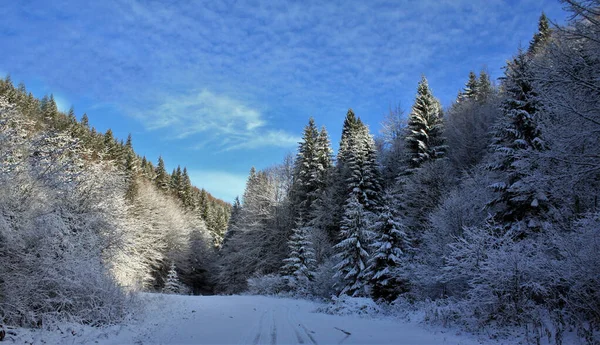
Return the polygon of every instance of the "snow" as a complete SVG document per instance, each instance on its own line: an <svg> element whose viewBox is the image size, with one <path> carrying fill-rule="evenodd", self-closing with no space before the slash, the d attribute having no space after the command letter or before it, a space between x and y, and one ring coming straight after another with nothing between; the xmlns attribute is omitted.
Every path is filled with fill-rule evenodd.
<svg viewBox="0 0 600 345"><path fill-rule="evenodd" d="M60 330L54 332L28 329L15 329L7 336L6 343L31 344L172 344L362 344L394 344L401 345L448 344L465 345L489 343L489 339L481 343L473 335L461 334L457 330L437 328L417 322L381 316L376 317L354 314L345 310L342 316L315 312L322 304L304 300L259 296L192 296L153 294L142 294L140 298L143 306L141 312L133 319L122 325L101 329L77 325L61 325ZM358 299L353 302L360 307L364 301Z"/></svg>

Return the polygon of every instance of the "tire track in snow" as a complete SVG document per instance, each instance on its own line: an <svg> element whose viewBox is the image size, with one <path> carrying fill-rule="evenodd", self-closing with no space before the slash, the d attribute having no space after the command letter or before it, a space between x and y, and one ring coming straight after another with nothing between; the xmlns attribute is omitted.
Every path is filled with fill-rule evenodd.
<svg viewBox="0 0 600 345"><path fill-rule="evenodd" d="M261 316L258 326L258 332L256 336L254 338L252 344L254 345L258 345L259 342L262 334L262 329L265 317L268 311L265 311Z"/></svg>
<svg viewBox="0 0 600 345"><path fill-rule="evenodd" d="M300 332L298 327L300 327L305 334L313 345L318 345L318 343L312 335L313 332L310 330L296 319L288 308L288 314L292 320L292 324L291 325L295 332L298 339L301 344L304 344L304 339L301 340ZM296 323L299 326L295 326Z"/></svg>
<svg viewBox="0 0 600 345"><path fill-rule="evenodd" d="M271 334L270 332L271 338L271 345L276 345L277 343L277 328L275 318L275 313L276 312L272 311L272 317Z"/></svg>
<svg viewBox="0 0 600 345"><path fill-rule="evenodd" d="M294 324L295 322L292 321L292 317L290 309L287 307L285 307L287 311L287 322L294 332L296 337L299 344L304 344L305 342L300 333L298 329Z"/></svg>

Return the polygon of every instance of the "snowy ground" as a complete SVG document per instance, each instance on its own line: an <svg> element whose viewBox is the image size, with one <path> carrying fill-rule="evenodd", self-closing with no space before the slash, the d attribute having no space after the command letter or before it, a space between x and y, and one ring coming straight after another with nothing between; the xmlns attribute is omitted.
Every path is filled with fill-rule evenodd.
<svg viewBox="0 0 600 345"><path fill-rule="evenodd" d="M63 326L61 331L52 332L20 329L14 330L12 336L7 337L8 343L31 344L233 344L396 344L456 344L469 345L482 343L472 336L445 329L433 328L419 323L386 318L379 319L365 318L353 315L339 316L313 312L320 306L316 303L302 300L257 296L188 296L145 294L142 298L144 311L134 319L123 325L101 330L75 326Z"/></svg>

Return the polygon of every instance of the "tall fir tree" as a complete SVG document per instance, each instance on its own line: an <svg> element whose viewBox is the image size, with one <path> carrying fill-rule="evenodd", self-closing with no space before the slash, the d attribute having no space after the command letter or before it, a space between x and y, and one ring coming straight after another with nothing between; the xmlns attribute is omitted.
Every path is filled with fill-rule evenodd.
<svg viewBox="0 0 600 345"><path fill-rule="evenodd" d="M365 273L369 256L369 252L370 240L373 236L369 229L369 225L370 221L368 212L366 212L364 206L358 201L357 193L353 193L348 200L344 208L344 215L341 224L341 231L340 233L342 240L334 247L337 253L336 256L339 261L334 268L336 272L334 278L339 279L340 283L335 287L340 295L359 296L365 296L367 293L367 277Z"/></svg>
<svg viewBox="0 0 600 345"><path fill-rule="evenodd" d="M414 169L419 168L424 162L442 157L446 151L443 138L443 122L441 106L439 102L433 95L426 79L423 75L418 85L416 99L408 119L408 132L406 138L407 148L409 156L409 168Z"/></svg>
<svg viewBox="0 0 600 345"><path fill-rule="evenodd" d="M284 261L284 266L282 267L282 271L285 275L293 277L297 279L307 279L310 281L314 280L316 265L315 254L313 244L310 239L311 228L302 225L302 221L300 219L297 223L288 242L289 250L290 252L288 256Z"/></svg>
<svg viewBox="0 0 600 345"><path fill-rule="evenodd" d="M477 100L481 102L485 102L492 94L494 91L490 79L489 74L483 69L479 73L478 85Z"/></svg>
<svg viewBox="0 0 600 345"><path fill-rule="evenodd" d="M469 77L464 89L460 94L458 98L459 101L471 100L475 100L476 99L479 92L479 83L476 74L472 71L469 72Z"/></svg>
<svg viewBox="0 0 600 345"><path fill-rule="evenodd" d="M155 176L154 180L157 187L162 190L164 191L168 191L169 190L170 180L169 174L167 172L165 168L165 164L163 159L162 156L159 156L158 161L157 167L155 169Z"/></svg>
<svg viewBox="0 0 600 345"><path fill-rule="evenodd" d="M192 194L192 184L186 167L184 167L181 177L181 186L179 192L180 199L182 200L184 205L187 209L192 210L194 205Z"/></svg>
<svg viewBox="0 0 600 345"><path fill-rule="evenodd" d="M313 118L311 117L308 124L305 128L302 140L299 144L298 151L294 164L294 168L293 181L291 193L292 202L296 208L297 216L301 219L302 223L306 223L314 201L316 197L316 192L319 186L318 176L319 178L318 154L317 147L319 134Z"/></svg>
<svg viewBox="0 0 600 345"><path fill-rule="evenodd" d="M542 48L547 44L551 36L551 31L548 20L545 14L542 12L538 22L538 33L534 34L533 38L530 43L528 51L531 54L535 54L539 53Z"/></svg>
<svg viewBox="0 0 600 345"><path fill-rule="evenodd" d="M375 235L375 239L372 245L372 254L368 262L368 266L366 275L371 286L371 296L376 300L382 299L388 302L394 301L399 294L408 291L409 286L407 280L399 276L402 269L403 257L407 254L407 250L410 246L410 242L402 224L398 220L398 215L394 213L394 206L396 203L392 194L386 194L384 198L383 204L375 222L372 226L371 230Z"/></svg>
<svg viewBox="0 0 600 345"><path fill-rule="evenodd" d="M505 70L503 85L505 99L501 106L503 115L498 123L494 127L494 134L491 148L493 152L489 166L492 170L499 172L500 180L492 185L497 195L488 204L496 206L497 210L493 216L496 223L509 227L518 228L519 233L524 236L531 231L537 231L542 226L541 221L548 205L548 198L547 194L534 188L533 184L524 182L530 172L531 164L527 163L528 156L534 151L542 151L547 148L537 121L537 116L540 106L539 97L532 83L532 75L527 54L520 52L514 60L509 63Z"/></svg>

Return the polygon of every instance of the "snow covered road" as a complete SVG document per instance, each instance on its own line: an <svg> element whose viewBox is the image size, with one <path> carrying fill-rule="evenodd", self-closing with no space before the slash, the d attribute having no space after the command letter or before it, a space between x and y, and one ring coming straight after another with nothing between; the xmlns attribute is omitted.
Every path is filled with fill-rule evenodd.
<svg viewBox="0 0 600 345"><path fill-rule="evenodd" d="M101 345L130 344L140 345L161 344L229 344L252 345L299 344L314 345L337 344L360 344L437 345L441 344L466 345L481 344L472 335L457 335L455 330L442 329L397 319L377 319L348 315L340 316L314 312L321 304L303 300L257 296L192 296L149 294L142 294L140 298L143 305L142 312L138 313L133 321L106 329L95 329L90 327L64 324L59 331L52 332L19 328L17 337L11 337L8 343L29 344L97 344Z"/></svg>
<svg viewBox="0 0 600 345"><path fill-rule="evenodd" d="M319 305L309 301L259 296L175 296L155 295L146 297L153 302L147 308L148 315L141 322L129 326L129 331L118 335L113 339L105 339L112 344L130 341L135 344L266 344L401 344L477 344L472 338L467 339L438 332L436 334L415 323L406 323L396 320L368 319L355 316L337 316L313 312ZM129 332L134 337L126 339Z"/></svg>

